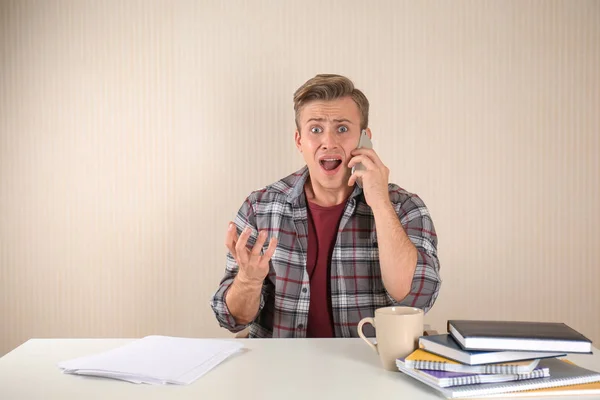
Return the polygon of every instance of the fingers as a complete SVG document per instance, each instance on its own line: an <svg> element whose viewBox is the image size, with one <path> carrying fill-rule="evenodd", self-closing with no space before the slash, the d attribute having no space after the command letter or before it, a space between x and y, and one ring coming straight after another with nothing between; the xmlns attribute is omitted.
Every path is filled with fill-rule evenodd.
<svg viewBox="0 0 600 400"><path fill-rule="evenodd" d="M246 227L238 237L235 223L230 222L227 232L225 242L226 246L240 267L241 268L256 266L263 267L268 264L276 249L277 241L276 237L271 237L269 244L267 249L261 257L261 253L269 233L265 230L261 230L251 251L248 251L247 246L248 240L252 232L251 227Z"/></svg>
<svg viewBox="0 0 600 400"><path fill-rule="evenodd" d="M274 254L277 246L277 240L275 237L271 237L269 244L269 245L263 256L261 260L261 265L268 264L268 263Z"/></svg>
<svg viewBox="0 0 600 400"><path fill-rule="evenodd" d="M248 260L249 256L248 251L246 247L248 239L251 234L251 227L246 227L241 234L235 246L235 248L239 262L242 264L246 264Z"/></svg>
<svg viewBox="0 0 600 400"><path fill-rule="evenodd" d="M230 222L226 233L225 245L235 259L237 259L236 251L235 246L238 238L235 224L232 222Z"/></svg>
<svg viewBox="0 0 600 400"><path fill-rule="evenodd" d="M362 149L354 149L350 154L356 157L357 156L365 156L371 160L375 165L379 167L383 167L384 165L383 163L376 152L372 149L360 148Z"/></svg>
<svg viewBox="0 0 600 400"><path fill-rule="evenodd" d="M356 170L351 176L349 179L348 184L348 186L353 186L358 178L362 178L363 176L367 171L361 170Z"/></svg>
<svg viewBox="0 0 600 400"><path fill-rule="evenodd" d="M373 160L366 155L357 155L352 158L348 164L348 168L352 168L353 166L357 164L362 163L367 170L372 170L377 168L376 164L373 161Z"/></svg>
<svg viewBox="0 0 600 400"><path fill-rule="evenodd" d="M251 258L260 257L262 249L267 237L267 231L263 230L259 232L259 234L255 244L251 252Z"/></svg>

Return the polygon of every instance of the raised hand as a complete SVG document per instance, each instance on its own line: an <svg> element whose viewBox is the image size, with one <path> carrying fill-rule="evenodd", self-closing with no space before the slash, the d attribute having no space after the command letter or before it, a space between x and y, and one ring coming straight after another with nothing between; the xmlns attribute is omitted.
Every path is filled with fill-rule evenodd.
<svg viewBox="0 0 600 400"><path fill-rule="evenodd" d="M275 251L277 244L277 238L271 237L268 247L265 253L261 254L263 246L267 238L267 230L260 231L255 244L252 250L248 250L247 245L248 240L251 234L251 228L247 226L238 238L236 227L234 223L230 222L227 232L226 237L225 245L231 253L239 267L238 276L240 283L255 285L261 285L269 272L269 262Z"/></svg>

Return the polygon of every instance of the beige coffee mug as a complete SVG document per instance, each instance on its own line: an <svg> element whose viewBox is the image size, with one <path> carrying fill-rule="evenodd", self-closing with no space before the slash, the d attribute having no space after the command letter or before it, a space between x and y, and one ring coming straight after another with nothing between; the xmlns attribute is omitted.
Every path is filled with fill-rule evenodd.
<svg viewBox="0 0 600 400"><path fill-rule="evenodd" d="M421 309L410 307L385 307L376 309L374 318L368 317L361 320L358 325L358 334L364 341L378 353L382 364L385 369L392 371L398 371L396 364L396 359L407 356L417 349L419 336L423 336L424 322L424 313ZM377 343L373 344L363 333L363 325L367 323L372 324L375 329Z"/></svg>

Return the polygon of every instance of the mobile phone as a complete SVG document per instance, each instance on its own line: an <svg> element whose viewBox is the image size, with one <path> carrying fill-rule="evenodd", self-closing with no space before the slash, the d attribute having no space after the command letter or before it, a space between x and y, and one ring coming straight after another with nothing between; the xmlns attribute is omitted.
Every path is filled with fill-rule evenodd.
<svg viewBox="0 0 600 400"><path fill-rule="evenodd" d="M362 129L357 148L365 148L372 149L373 147L372 143L365 129ZM359 163L352 167L352 173L353 175L356 170L363 170L366 168L361 164L363 163ZM360 178L358 180L357 178L357 183L362 189L362 183Z"/></svg>

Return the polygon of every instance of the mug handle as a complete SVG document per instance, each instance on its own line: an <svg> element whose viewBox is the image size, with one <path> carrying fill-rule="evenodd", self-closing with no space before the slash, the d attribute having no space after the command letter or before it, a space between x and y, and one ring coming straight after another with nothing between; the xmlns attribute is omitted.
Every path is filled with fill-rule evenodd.
<svg viewBox="0 0 600 400"><path fill-rule="evenodd" d="M364 324L368 323L375 327L375 322L374 318L370 317L366 317L361 320L358 324L357 329L359 336L378 354L377 345L372 343L364 334L362 329Z"/></svg>

